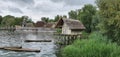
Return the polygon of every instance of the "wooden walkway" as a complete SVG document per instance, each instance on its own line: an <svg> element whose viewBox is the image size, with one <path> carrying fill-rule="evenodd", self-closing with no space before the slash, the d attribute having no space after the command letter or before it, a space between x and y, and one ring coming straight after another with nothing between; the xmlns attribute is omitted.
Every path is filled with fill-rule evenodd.
<svg viewBox="0 0 120 57"><path fill-rule="evenodd" d="M55 29L54 28L50 28L40 27L23 27L19 28L11 27L0 27L0 30L31 30L36 31L40 30L45 31L55 31Z"/></svg>

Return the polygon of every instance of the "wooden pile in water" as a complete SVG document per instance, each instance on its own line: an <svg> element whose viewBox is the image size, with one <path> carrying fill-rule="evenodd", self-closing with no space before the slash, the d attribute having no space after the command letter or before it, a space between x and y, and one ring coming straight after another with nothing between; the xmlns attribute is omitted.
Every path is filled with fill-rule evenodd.
<svg viewBox="0 0 120 57"><path fill-rule="evenodd" d="M40 52L40 50L34 49L25 48L19 47L0 47L0 49L12 51L21 52Z"/></svg>

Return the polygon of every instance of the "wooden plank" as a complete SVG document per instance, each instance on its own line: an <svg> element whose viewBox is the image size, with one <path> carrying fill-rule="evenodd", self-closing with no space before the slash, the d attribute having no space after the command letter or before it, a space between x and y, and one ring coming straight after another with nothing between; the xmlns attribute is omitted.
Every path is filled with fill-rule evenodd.
<svg viewBox="0 0 120 57"><path fill-rule="evenodd" d="M25 40L25 42L52 42L52 40Z"/></svg>
<svg viewBox="0 0 120 57"><path fill-rule="evenodd" d="M22 48L4 48L4 50L14 51L19 52L40 52L40 50L34 49Z"/></svg>
<svg viewBox="0 0 120 57"><path fill-rule="evenodd" d="M0 49L9 48L23 48L21 46L19 47L15 46L13 47L0 47Z"/></svg>

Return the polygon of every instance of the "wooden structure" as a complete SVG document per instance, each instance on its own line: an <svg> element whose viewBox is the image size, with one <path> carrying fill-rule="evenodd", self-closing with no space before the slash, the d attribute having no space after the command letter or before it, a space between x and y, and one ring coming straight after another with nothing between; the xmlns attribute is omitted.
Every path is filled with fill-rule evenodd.
<svg viewBox="0 0 120 57"><path fill-rule="evenodd" d="M40 52L40 50L33 49L23 48L4 48L4 50L14 51L19 52Z"/></svg>
<svg viewBox="0 0 120 57"><path fill-rule="evenodd" d="M40 52L40 50L35 49L31 49L19 47L0 47L0 49L12 51L21 52Z"/></svg>
<svg viewBox="0 0 120 57"><path fill-rule="evenodd" d="M38 21L35 23L35 27L44 27L45 23L46 22L40 21Z"/></svg>
<svg viewBox="0 0 120 57"><path fill-rule="evenodd" d="M82 35L78 34L55 34L56 40L56 44L59 44L61 46L65 46L70 44L74 42L75 41L73 40L80 39L80 36Z"/></svg>
<svg viewBox="0 0 120 57"><path fill-rule="evenodd" d="M53 22L49 23L46 23L45 27L48 28L53 28L53 27L55 23Z"/></svg>
<svg viewBox="0 0 120 57"><path fill-rule="evenodd" d="M25 42L51 42L53 40L25 40Z"/></svg>
<svg viewBox="0 0 120 57"><path fill-rule="evenodd" d="M78 20L73 19L61 18L61 20L60 18L55 26L55 28L61 28L62 30L62 34L81 34L81 31L85 29L84 25Z"/></svg>
<svg viewBox="0 0 120 57"><path fill-rule="evenodd" d="M23 48L21 47L0 47L0 49L9 48Z"/></svg>
<svg viewBox="0 0 120 57"><path fill-rule="evenodd" d="M34 27L34 24L32 23L26 23L26 27Z"/></svg>

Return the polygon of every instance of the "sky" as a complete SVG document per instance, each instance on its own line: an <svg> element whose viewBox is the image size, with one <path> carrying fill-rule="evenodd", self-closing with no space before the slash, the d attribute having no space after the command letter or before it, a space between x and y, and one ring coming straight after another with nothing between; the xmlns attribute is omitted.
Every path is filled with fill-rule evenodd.
<svg viewBox="0 0 120 57"><path fill-rule="evenodd" d="M95 5L95 0L0 0L0 15L4 16L7 15L11 15L16 17L25 16L23 15L28 16L35 22L38 21L42 20L39 18L44 17L48 17L52 19L57 15L68 15L68 12L72 10L75 10L80 9L86 4L91 4Z"/></svg>

